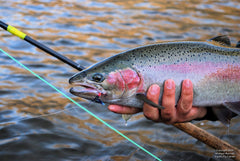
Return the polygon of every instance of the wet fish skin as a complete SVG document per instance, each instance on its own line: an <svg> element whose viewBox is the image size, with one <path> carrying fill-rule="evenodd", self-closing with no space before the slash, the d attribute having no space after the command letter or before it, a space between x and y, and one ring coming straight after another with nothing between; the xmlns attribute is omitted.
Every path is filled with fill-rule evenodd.
<svg viewBox="0 0 240 161"><path fill-rule="evenodd" d="M87 84L92 87L78 90L74 88L71 89L71 93L80 97L93 100L92 91L97 91L102 93L100 99L106 103L142 108L144 102L136 97L136 93L145 93L150 85L157 84L161 87L161 92L159 102L160 105L163 92L163 85L165 80L170 79L174 79L176 86L176 103L180 96L181 83L185 79L189 79L192 81L194 88L193 106L204 107L208 106L215 107L225 105L223 103L234 104L235 113L240 111L240 49L220 45L215 42L182 41L184 42L173 42L163 43L145 46L133 49L113 56L93 65L81 72L73 76L69 81L72 84L85 86ZM93 75L97 73L101 74L103 78L102 82L97 82L93 80Z"/></svg>

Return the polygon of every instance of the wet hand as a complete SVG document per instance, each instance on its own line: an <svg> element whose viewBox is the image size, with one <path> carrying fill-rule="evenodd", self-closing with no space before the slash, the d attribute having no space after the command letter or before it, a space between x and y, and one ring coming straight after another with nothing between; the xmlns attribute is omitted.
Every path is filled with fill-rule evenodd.
<svg viewBox="0 0 240 161"><path fill-rule="evenodd" d="M182 86L181 97L176 107L175 98L175 85L174 81L169 79L165 81L164 87L164 91L162 101L162 106L166 107L164 109L160 111L160 110L145 103L144 104L143 109L136 108L116 105L111 105L108 107L110 111L123 114L132 114L143 111L145 117L156 122L163 122L168 124L172 124L178 122L183 122L190 121L194 119L201 118L205 116L207 111L206 108L200 107L194 107L192 106L193 96L193 86L190 80L184 80ZM154 102L154 103L158 103L160 92L160 87L156 84L149 87L147 94L147 98Z"/></svg>

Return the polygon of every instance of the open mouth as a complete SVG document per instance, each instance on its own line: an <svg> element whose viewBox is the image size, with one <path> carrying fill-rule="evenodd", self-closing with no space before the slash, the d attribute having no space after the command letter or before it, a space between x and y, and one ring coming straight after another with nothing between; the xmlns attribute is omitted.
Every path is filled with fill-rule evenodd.
<svg viewBox="0 0 240 161"><path fill-rule="evenodd" d="M80 83L73 83L71 84L75 86L70 89L70 93L72 93L74 95L85 98L95 98L98 94L99 96L99 93L103 94L103 92L95 87L96 86L92 86L88 84Z"/></svg>

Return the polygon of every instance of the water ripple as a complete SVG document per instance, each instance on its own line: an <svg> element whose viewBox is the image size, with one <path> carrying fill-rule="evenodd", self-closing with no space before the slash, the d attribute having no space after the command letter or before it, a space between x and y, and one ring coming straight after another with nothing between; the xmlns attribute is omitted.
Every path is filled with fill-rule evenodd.
<svg viewBox="0 0 240 161"><path fill-rule="evenodd" d="M239 0L203 1L141 1L137 0L123 1L119 0L111 1L96 0L98 1L76 0L69 1L45 0L33 1L21 0L1 1L0 12L0 19L22 30L32 37L84 66L88 66L105 58L133 47L164 41L179 40L205 40L218 35L229 35L233 44L240 40L240 9ZM141 151L82 110L76 107L49 87L12 61L4 55L0 55L0 99L0 156L6 160L133 160L153 160L152 157ZM120 115L109 112L106 107L91 103L79 98L73 98L144 147L164 160L179 160L178 156L186 160L192 157L202 160L214 155L213 150L189 136L171 126L160 124L155 124L145 119L141 114L137 115L125 126ZM69 77L77 71L71 68L25 42L11 35L4 30L0 30L0 48L11 54L27 66L72 97L68 92L69 88L68 81ZM205 121L203 126L197 123L197 125L228 141L232 144L239 147L239 117L233 120L232 128L227 129L218 122ZM226 135L228 130L231 135Z"/></svg>

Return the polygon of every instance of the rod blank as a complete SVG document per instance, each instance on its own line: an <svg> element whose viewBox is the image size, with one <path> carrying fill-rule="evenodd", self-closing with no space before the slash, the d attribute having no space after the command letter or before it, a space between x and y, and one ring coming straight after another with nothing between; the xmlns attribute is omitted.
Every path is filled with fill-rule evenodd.
<svg viewBox="0 0 240 161"><path fill-rule="evenodd" d="M73 61L62 55L48 47L41 43L35 40L28 36L24 33L20 31L12 26L5 23L1 21L0 22L0 27L1 27L6 30L15 35L31 44L40 49L53 56L63 62L80 71L84 69L84 67Z"/></svg>

